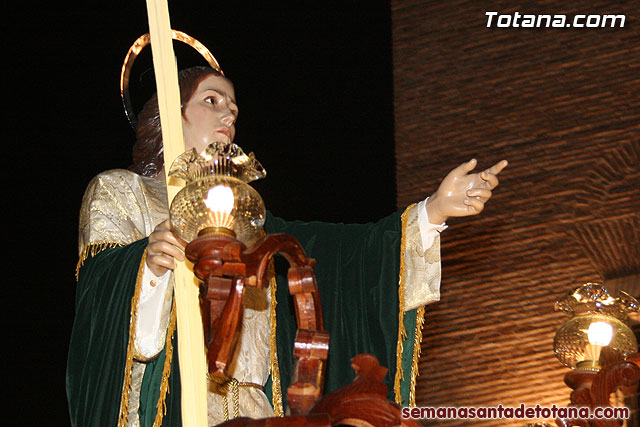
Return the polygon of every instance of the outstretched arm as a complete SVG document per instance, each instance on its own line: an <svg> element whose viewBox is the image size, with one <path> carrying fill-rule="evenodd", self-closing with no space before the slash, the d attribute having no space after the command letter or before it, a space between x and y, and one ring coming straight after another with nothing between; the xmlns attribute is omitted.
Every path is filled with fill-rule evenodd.
<svg viewBox="0 0 640 427"><path fill-rule="evenodd" d="M492 191L499 183L497 175L509 164L506 160L502 160L491 167L479 173L469 173L477 166L477 161L473 159L460 165L451 171L442 181L437 191L427 201L426 208L430 222L436 224L444 223L450 217L459 217L479 214L484 208L484 204L492 197Z"/></svg>

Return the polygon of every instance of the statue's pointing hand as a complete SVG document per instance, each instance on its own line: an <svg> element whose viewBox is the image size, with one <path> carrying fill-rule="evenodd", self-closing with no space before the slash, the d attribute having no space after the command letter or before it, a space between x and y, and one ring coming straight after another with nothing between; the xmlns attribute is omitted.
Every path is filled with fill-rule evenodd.
<svg viewBox="0 0 640 427"><path fill-rule="evenodd" d="M479 173L469 173L477 166L477 161L473 159L453 169L442 181L437 191L428 200L426 206L429 222L436 224L444 223L449 217L459 217L479 214L484 208L484 204L491 198L493 189L498 185L499 181L497 176L508 164L507 160L502 160L491 167Z"/></svg>

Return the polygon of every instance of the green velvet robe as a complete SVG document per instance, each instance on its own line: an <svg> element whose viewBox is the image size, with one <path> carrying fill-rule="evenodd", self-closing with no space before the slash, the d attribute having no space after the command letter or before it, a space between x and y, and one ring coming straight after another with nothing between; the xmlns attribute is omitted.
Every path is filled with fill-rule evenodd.
<svg viewBox="0 0 640 427"><path fill-rule="evenodd" d="M377 356L380 364L389 368L385 381L389 387L389 398L394 400L394 382L398 334L399 302L398 282L400 273L402 229L400 213L396 213L375 223L350 225L321 223L287 222L269 215L265 227L266 233L286 233L294 235L305 249L308 256L318 260L315 272L321 297L325 327L331 335L325 392L334 390L351 382L354 376L349 359L360 353L371 353ZM125 246L105 249L85 261L79 272L76 302L76 315L71 340L66 381L72 426L117 426L126 363L131 305L141 258L147 243L146 238ZM286 261L276 258L277 288L277 347L283 398L286 406L286 390L290 383L296 325L293 302L286 286ZM147 365L142 385L139 414L142 426L151 426L156 416L165 354L164 350L157 359ZM410 375L414 352L414 332L416 328L416 311L412 310L404 314L404 326L408 333L403 346L403 380L401 384L402 403L407 406L410 387ZM179 374L177 351L173 351L169 389L165 402L167 410L162 426L181 426ZM173 337L173 349L177 348L177 337ZM270 380L267 386L267 395L271 394Z"/></svg>

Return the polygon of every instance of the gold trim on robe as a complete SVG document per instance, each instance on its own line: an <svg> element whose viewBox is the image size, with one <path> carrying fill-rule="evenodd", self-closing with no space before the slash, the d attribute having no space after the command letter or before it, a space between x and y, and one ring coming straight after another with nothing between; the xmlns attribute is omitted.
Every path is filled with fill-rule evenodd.
<svg viewBox="0 0 640 427"><path fill-rule="evenodd" d="M418 366L425 311L424 306L440 299L440 283L441 275L439 234L435 236L432 245L425 250L422 246L418 217L418 204L413 204L406 208L401 217L401 227L402 231L399 279L398 290L399 301L398 322L398 339L396 349L396 371L394 379L394 392L396 404L402 404L401 389L401 383L406 379L402 366L404 343L408 335L404 325L404 312L417 308L415 330L410 334L413 338L413 351L410 378L409 405L415 405L415 388L418 374Z"/></svg>
<svg viewBox="0 0 640 427"><path fill-rule="evenodd" d="M283 417L284 415L278 358L277 354L276 331L277 324L276 317L276 309L277 303L276 296L277 284L273 267L273 261L271 261L269 270L271 275L270 284L270 337L269 341L270 349L270 372L272 379L272 402L275 416L279 417Z"/></svg>
<svg viewBox="0 0 640 427"><path fill-rule="evenodd" d="M135 337L136 331L136 316L138 303L141 287L142 278L147 252L145 248L140 264L136 281L135 291L131 301L130 323L129 330L129 340L128 340L124 379L122 389L122 393L119 416L118 423L118 427L126 427L128 424L129 406L132 387L132 377L134 358Z"/></svg>

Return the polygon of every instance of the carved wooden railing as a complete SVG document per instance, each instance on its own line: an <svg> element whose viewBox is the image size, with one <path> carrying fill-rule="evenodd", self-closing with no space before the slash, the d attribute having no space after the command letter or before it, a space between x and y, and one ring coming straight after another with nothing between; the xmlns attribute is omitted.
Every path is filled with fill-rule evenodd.
<svg viewBox="0 0 640 427"><path fill-rule="evenodd" d="M259 420L239 418L226 422L223 426L329 426L334 425L375 426L419 426L415 421L402 419L399 406L387 400L387 387L382 381L387 371L373 355L358 355L351 361L357 377L352 383L321 398L324 384L330 334L324 331L320 301L313 268L315 261L306 257L303 249L292 236L284 234L266 235L250 249L232 237L217 235L199 237L187 245L185 252L188 259L194 263L194 273L200 280L200 299L205 337L209 375L225 381L230 379L227 371L240 334L242 322L242 300L246 287L268 288L270 277L269 265L273 256L279 252L289 261L288 282L289 291L293 295L298 329L294 345L294 361L291 385L286 392L291 416Z"/></svg>
<svg viewBox="0 0 640 427"><path fill-rule="evenodd" d="M610 407L610 395L619 389L626 394L633 393L637 388L640 378L640 353L634 353L625 359L613 352L607 353L603 350L604 362L604 367L597 372L593 371L573 370L566 374L565 382L573 391L570 398L572 407L589 407L590 409ZM580 426L585 427L618 427L622 424L621 420L613 419L566 419L558 418L555 423L560 427Z"/></svg>
<svg viewBox="0 0 640 427"><path fill-rule="evenodd" d="M293 295L298 329L294 346L294 360L292 382L287 394L292 414L306 414L322 395L330 335L324 331L320 301L313 269L315 261L306 257L304 250L292 236L285 234L273 234L263 237L250 249L234 238L222 235L216 235L200 237L188 244L185 251L187 258L194 263L194 273L201 280L200 297L205 337L209 375L224 381L229 380L227 369L233 355L240 333L243 313L242 300L246 286L269 288L269 265L273 256L279 252L289 261L288 281L289 291Z"/></svg>
<svg viewBox="0 0 640 427"><path fill-rule="evenodd" d="M412 427L419 427L418 423L411 419L403 419L401 415L401 407L386 399L388 388L382 381L387 372L387 368L380 366L375 356L368 354L360 354L352 359L352 366L356 373L356 377L352 383L326 395L313 407L308 415L255 420L247 418L239 418L223 423L218 427L258 427L281 426L308 426L319 427L345 425L360 427L391 427L395 426Z"/></svg>

